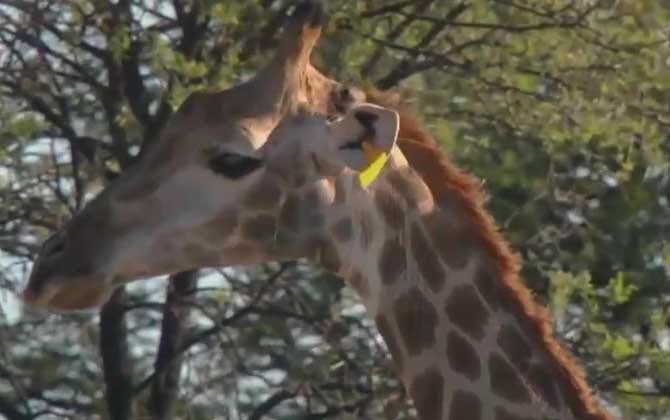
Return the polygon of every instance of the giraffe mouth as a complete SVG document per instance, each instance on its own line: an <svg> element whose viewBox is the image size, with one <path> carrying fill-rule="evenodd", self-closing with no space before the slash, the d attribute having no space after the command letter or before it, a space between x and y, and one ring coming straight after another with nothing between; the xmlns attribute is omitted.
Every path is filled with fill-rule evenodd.
<svg viewBox="0 0 670 420"><path fill-rule="evenodd" d="M86 276L41 278L42 273L37 269L32 274L27 285L22 294L23 301L31 307L37 309L62 312L69 312L96 308L105 303L115 288L107 283L102 275Z"/></svg>

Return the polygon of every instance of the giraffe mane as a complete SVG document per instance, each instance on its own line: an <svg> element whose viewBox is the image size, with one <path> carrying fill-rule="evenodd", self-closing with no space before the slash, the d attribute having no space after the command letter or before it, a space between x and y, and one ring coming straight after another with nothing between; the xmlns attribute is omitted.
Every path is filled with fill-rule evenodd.
<svg viewBox="0 0 670 420"><path fill-rule="evenodd" d="M546 307L537 302L529 289L522 281L520 276L521 258L511 248L500 232L493 218L485 209L486 195L480 182L473 176L455 167L434 138L420 123L401 98L407 96L384 92L368 88L366 92L368 101L397 110L400 117L398 144L409 164L421 177L438 203L442 197L457 201L471 224L479 242L500 273L499 280L496 286L501 299L518 319L530 332L530 338L546 350L550 359L555 362L552 367L559 380L560 390L575 415L580 418L595 420L615 420L612 416L605 412L596 401L586 380L585 372L563 345L554 337L550 314Z"/></svg>

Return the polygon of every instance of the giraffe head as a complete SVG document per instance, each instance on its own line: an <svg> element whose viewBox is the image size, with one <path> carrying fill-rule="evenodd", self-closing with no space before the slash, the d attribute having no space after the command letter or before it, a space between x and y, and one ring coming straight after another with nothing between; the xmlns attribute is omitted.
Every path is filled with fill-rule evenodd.
<svg viewBox="0 0 670 420"><path fill-rule="evenodd" d="M309 64L309 54L319 34L320 8L308 1L296 10L274 60L251 81L231 89L215 93L197 93L188 98L167 124L161 135L136 164L93 200L62 229L44 243L24 293L25 300L34 305L63 310L93 307L104 302L116 285L139 278L207 266L226 266L306 256L319 240L321 211L332 199L333 193L325 179L349 168L359 170L365 166L372 150L387 151L392 147L398 122L394 112L370 105L352 108L345 117L331 123L326 117L343 108L338 84L324 77ZM367 154L360 148L368 144Z"/></svg>

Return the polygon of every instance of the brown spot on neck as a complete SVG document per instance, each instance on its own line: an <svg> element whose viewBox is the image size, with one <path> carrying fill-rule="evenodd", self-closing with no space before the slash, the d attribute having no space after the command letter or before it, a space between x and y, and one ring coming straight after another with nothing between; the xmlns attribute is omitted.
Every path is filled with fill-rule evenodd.
<svg viewBox="0 0 670 420"><path fill-rule="evenodd" d="M494 352L489 358L488 364L489 378L491 389L494 393L508 400L519 403L529 403L532 401L529 392L518 373L514 369L505 359Z"/></svg>
<svg viewBox="0 0 670 420"><path fill-rule="evenodd" d="M374 192L374 200L376 207L379 211L388 228L395 230L399 230L403 228L405 224L405 215L404 210L400 204L399 199L390 191L381 189Z"/></svg>
<svg viewBox="0 0 670 420"><path fill-rule="evenodd" d="M521 334L516 327L509 325L503 325L498 334L497 343L509 359L521 373L526 372L530 365L532 354L531 349L525 338Z"/></svg>
<svg viewBox="0 0 670 420"><path fill-rule="evenodd" d="M416 356L425 349L430 348L436 343L436 328L438 324L438 315L436 310L431 303L417 287L413 287L398 298L393 304L393 310L396 322L405 347L411 356Z"/></svg>
<svg viewBox="0 0 670 420"><path fill-rule="evenodd" d="M482 416L482 406L481 399L476 395L470 392L462 390L456 390L453 394L450 406L448 420L481 420Z"/></svg>
<svg viewBox="0 0 670 420"><path fill-rule="evenodd" d="M473 345L469 343L467 339L457 332L452 330L447 334L447 359L451 369L465 376L472 381L479 379L481 372L481 368L480 355Z"/></svg>
<svg viewBox="0 0 670 420"><path fill-rule="evenodd" d="M405 203L408 208L417 208L419 204L432 199L431 193L430 192L425 184L412 168L404 168L389 172L387 179L389 183L397 194L404 199Z"/></svg>
<svg viewBox="0 0 670 420"><path fill-rule="evenodd" d="M331 227L331 232L334 238L338 241L342 243L346 243L351 239L353 228L351 219L349 216L345 216Z"/></svg>
<svg viewBox="0 0 670 420"><path fill-rule="evenodd" d="M505 309L520 320L525 332L532 343L547 359L575 417L602 420L614 419L600 408L591 393L582 370L553 335L549 314L545 308L537 304L527 287L521 282L518 274L520 265L519 257L510 251L509 246L500 234L492 218L485 210L485 197L480 184L475 178L457 169L439 149L433 137L405 112L400 112L400 124L398 144L409 164L419 175L430 191L436 203L457 210L457 215L461 217L473 245L486 261L487 270L491 270L489 276L478 276L477 287L491 309L495 310L499 301L506 300ZM365 93L368 101L395 109L403 108L396 96L369 90ZM486 284L490 279L494 284Z"/></svg>
<svg viewBox="0 0 670 420"><path fill-rule="evenodd" d="M489 313L479 297L473 287L469 285L459 285L454 288L447 299L445 308L447 316L452 323L468 335L477 340L481 340L485 334L485 328L489 319Z"/></svg>
<svg viewBox="0 0 670 420"><path fill-rule="evenodd" d="M429 234L432 240L433 245L439 255L447 266L454 270L460 270L464 268L474 252L474 247L473 232L467 229L467 224L459 226L457 217L452 215L451 217L439 209L422 218L426 230Z"/></svg>
<svg viewBox="0 0 670 420"><path fill-rule="evenodd" d="M484 299L489 308L493 311L496 311L500 305L498 293L501 282L492 272L493 269L480 265L477 269L474 279L474 283L479 293Z"/></svg>
<svg viewBox="0 0 670 420"><path fill-rule="evenodd" d="M416 262L417 267L423 279L434 293L438 293L444 288L446 281L446 273L441 264L441 263L432 246L424 234L423 230L416 222L411 229L411 242L412 254Z"/></svg>
<svg viewBox="0 0 670 420"><path fill-rule="evenodd" d="M391 238L385 242L382 248L378 264L378 268L382 283L388 285L395 283L404 273L406 269L406 254L405 250L399 242L395 239Z"/></svg>
<svg viewBox="0 0 670 420"><path fill-rule="evenodd" d="M443 407L444 380L441 373L436 369L429 369L424 372L416 376L409 388L409 392L413 400L420 418L425 420L442 419Z"/></svg>

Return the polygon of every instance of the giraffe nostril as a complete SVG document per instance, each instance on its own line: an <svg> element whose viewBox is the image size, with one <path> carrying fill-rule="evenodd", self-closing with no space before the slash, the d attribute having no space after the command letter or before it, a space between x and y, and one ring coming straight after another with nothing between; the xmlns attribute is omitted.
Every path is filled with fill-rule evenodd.
<svg viewBox="0 0 670 420"><path fill-rule="evenodd" d="M353 99L353 97L351 91L349 87L343 87L340 93L341 97L341 99L345 101L349 101Z"/></svg>

